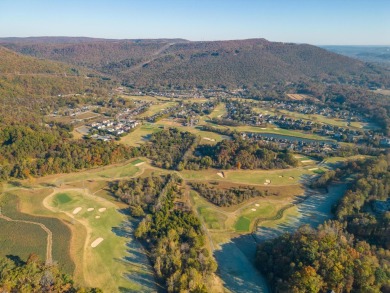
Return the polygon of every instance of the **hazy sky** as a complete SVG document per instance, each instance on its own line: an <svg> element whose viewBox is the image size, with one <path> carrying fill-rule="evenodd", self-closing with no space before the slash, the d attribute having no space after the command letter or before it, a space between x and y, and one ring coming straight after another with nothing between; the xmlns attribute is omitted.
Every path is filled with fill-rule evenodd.
<svg viewBox="0 0 390 293"><path fill-rule="evenodd" d="M390 45L390 0L240 0L154 0L94 0L0 0L0 37L53 36L81 36L111 38L184 38L191 40L214 40L256 38L265 38L272 41L292 42L318 44L357 44Z"/></svg>

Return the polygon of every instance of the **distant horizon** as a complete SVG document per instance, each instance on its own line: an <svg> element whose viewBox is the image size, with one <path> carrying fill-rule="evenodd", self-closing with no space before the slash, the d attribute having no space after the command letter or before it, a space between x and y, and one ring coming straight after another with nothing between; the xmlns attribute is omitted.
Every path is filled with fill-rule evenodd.
<svg viewBox="0 0 390 293"><path fill-rule="evenodd" d="M119 39L155 39L163 37L171 39L180 36L184 39L195 41L212 41L245 39L262 37L268 40L287 43L312 44L317 46L328 45L348 45L355 46L372 45L387 46L390 42L390 0L347 0L343 1L335 0L322 1L304 0L295 1L287 0L263 0L259 1L247 0L185 0L167 0L163 1L153 0L138 1L134 0L71 0L63 1L41 0L37 1L25 0L0 0L0 37L59 36L88 36L92 38Z"/></svg>
<svg viewBox="0 0 390 293"><path fill-rule="evenodd" d="M83 35L78 36L60 35L37 35L35 36L0 36L0 39L9 39L13 38L15 39L52 38L80 38L102 40L169 40L180 39L191 42L207 42L230 41L239 41L260 39L264 39L270 42L284 43L305 44L316 46L338 46L361 47L390 47L390 44L318 44L298 42L288 41L270 40L263 37L236 38L234 39L221 39L199 40L192 40L187 38L181 37L168 37L146 38L143 37L139 38L119 38L99 37L81 36Z"/></svg>

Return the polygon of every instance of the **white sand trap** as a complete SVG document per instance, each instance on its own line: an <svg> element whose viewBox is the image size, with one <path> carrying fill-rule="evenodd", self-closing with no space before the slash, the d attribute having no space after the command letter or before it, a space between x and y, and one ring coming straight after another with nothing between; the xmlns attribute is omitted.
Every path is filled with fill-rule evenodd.
<svg viewBox="0 0 390 293"><path fill-rule="evenodd" d="M294 155L294 158L298 158L296 159L301 158L303 157L299 155Z"/></svg>
<svg viewBox="0 0 390 293"><path fill-rule="evenodd" d="M256 207L259 207L259 204L255 204Z"/></svg>
<svg viewBox="0 0 390 293"><path fill-rule="evenodd" d="M100 219L100 216L95 216L96 219Z"/></svg>
<svg viewBox="0 0 390 293"><path fill-rule="evenodd" d="M78 207L74 209L73 212L74 215L78 214L82 209L82 207Z"/></svg>
<svg viewBox="0 0 390 293"><path fill-rule="evenodd" d="M97 211L102 212L106 211L106 208L98 208L100 209Z"/></svg>
<svg viewBox="0 0 390 293"><path fill-rule="evenodd" d="M259 129L265 130L268 128L261 128Z"/></svg>
<svg viewBox="0 0 390 293"><path fill-rule="evenodd" d="M303 160L300 162L304 163L315 162L312 160Z"/></svg>
<svg viewBox="0 0 390 293"><path fill-rule="evenodd" d="M144 164L146 162L142 162L135 164L135 166L140 166Z"/></svg>
<svg viewBox="0 0 390 293"><path fill-rule="evenodd" d="M290 175L289 180L293 180L295 178L291 176Z"/></svg>
<svg viewBox="0 0 390 293"><path fill-rule="evenodd" d="M219 118L223 116L222 114L220 115L218 115L217 118Z"/></svg>
<svg viewBox="0 0 390 293"><path fill-rule="evenodd" d="M279 175L279 178L282 178L284 176Z"/></svg>
<svg viewBox="0 0 390 293"><path fill-rule="evenodd" d="M222 173L218 173L216 174L222 178L224 178L224 175Z"/></svg>
<svg viewBox="0 0 390 293"><path fill-rule="evenodd" d="M87 211L89 212L94 210L94 208L88 208Z"/></svg>
<svg viewBox="0 0 390 293"><path fill-rule="evenodd" d="M213 141L214 143L215 139L212 139L207 137L203 137L203 139L210 141Z"/></svg>
<svg viewBox="0 0 390 293"><path fill-rule="evenodd" d="M310 171L318 170L318 168L310 168L312 169L307 169Z"/></svg>
<svg viewBox="0 0 390 293"><path fill-rule="evenodd" d="M101 238L98 238L94 241L92 242L91 247L95 248L96 247L101 243L104 239L100 237Z"/></svg>
<svg viewBox="0 0 390 293"><path fill-rule="evenodd" d="M257 210L253 208L250 210L255 211Z"/></svg>
<svg viewBox="0 0 390 293"><path fill-rule="evenodd" d="M270 184L271 182L271 180L267 179L266 178L265 183L266 183Z"/></svg>
<svg viewBox="0 0 390 293"><path fill-rule="evenodd" d="M272 128L275 130L279 130L279 128Z"/></svg>

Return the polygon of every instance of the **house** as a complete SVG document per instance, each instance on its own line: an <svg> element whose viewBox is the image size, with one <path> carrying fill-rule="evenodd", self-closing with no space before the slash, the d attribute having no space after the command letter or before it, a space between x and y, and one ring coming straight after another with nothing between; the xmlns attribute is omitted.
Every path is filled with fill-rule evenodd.
<svg viewBox="0 0 390 293"><path fill-rule="evenodd" d="M380 146L386 147L390 147L390 138L381 138L379 144L380 142Z"/></svg>

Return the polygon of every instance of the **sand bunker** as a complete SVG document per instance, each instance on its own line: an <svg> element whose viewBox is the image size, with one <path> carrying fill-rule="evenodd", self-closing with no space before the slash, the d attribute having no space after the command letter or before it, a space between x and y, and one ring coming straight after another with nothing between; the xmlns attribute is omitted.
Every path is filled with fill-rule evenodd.
<svg viewBox="0 0 390 293"><path fill-rule="evenodd" d="M74 209L73 214L75 215L81 211L82 209L82 207L78 207Z"/></svg>
<svg viewBox="0 0 390 293"><path fill-rule="evenodd" d="M256 207L259 207L259 204L255 204Z"/></svg>
<svg viewBox="0 0 390 293"><path fill-rule="evenodd" d="M101 243L104 239L100 237L101 238L98 238L94 241L92 242L91 247L95 248L96 247Z"/></svg>
<svg viewBox="0 0 390 293"><path fill-rule="evenodd" d="M224 178L224 174L222 173L218 173L216 174L222 178Z"/></svg>
<svg viewBox="0 0 390 293"><path fill-rule="evenodd" d="M100 219L100 216L95 216L96 219Z"/></svg>
<svg viewBox="0 0 390 293"><path fill-rule="evenodd" d="M315 162L312 160L303 160L300 162L305 163Z"/></svg>
<svg viewBox="0 0 390 293"><path fill-rule="evenodd" d="M203 139L210 141L213 141L214 143L215 139L212 139L207 137L203 137Z"/></svg>
<svg viewBox="0 0 390 293"><path fill-rule="evenodd" d="M89 212L94 210L94 208L88 208L87 211Z"/></svg>
<svg viewBox="0 0 390 293"><path fill-rule="evenodd" d="M253 208L250 210L255 211L257 210Z"/></svg>
<svg viewBox="0 0 390 293"><path fill-rule="evenodd" d="M146 162L142 162L135 164L135 166L140 166L144 164Z"/></svg>
<svg viewBox="0 0 390 293"><path fill-rule="evenodd" d="M106 208L98 208L100 209L97 211L102 212L106 211Z"/></svg>
<svg viewBox="0 0 390 293"><path fill-rule="evenodd" d="M294 155L294 158L298 158L296 159L301 158L303 157L299 155Z"/></svg>
<svg viewBox="0 0 390 293"><path fill-rule="evenodd" d="M271 180L267 179L266 178L264 185L269 185L271 182Z"/></svg>
<svg viewBox="0 0 390 293"><path fill-rule="evenodd" d="M295 178L291 176L290 175L289 180L293 180Z"/></svg>
<svg viewBox="0 0 390 293"><path fill-rule="evenodd" d="M261 128L259 129L265 130L268 128Z"/></svg>
<svg viewBox="0 0 390 293"><path fill-rule="evenodd" d="M310 168L312 169L307 169L310 171L318 170L318 168Z"/></svg>

